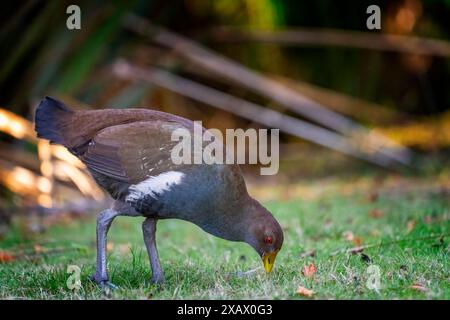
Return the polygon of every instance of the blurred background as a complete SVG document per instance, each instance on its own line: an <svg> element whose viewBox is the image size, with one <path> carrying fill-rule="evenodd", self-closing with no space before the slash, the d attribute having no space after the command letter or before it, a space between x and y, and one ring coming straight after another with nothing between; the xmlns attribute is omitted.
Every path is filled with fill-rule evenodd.
<svg viewBox="0 0 450 320"><path fill-rule="evenodd" d="M95 184L83 165L63 148L36 139L32 122L35 108L43 96L50 95L77 109L143 107L161 110L202 122L206 128L280 128L280 173L274 176L260 177L258 165L243 167L252 191L263 199L287 199L294 196L306 197L323 192L337 179L350 182L343 190L350 192L385 184L394 189L423 187L444 192L450 187L448 148L450 144L450 41L450 1L420 0L360 1L229 0L160 0L138 1L76 1L81 10L81 30L68 30L66 9L74 1L16 1L2 4L0 38L0 237L5 235L13 215L27 217L26 230L41 233L55 216L81 216L104 207L109 200ZM381 8L381 30L368 30L366 8L375 3Z"/></svg>

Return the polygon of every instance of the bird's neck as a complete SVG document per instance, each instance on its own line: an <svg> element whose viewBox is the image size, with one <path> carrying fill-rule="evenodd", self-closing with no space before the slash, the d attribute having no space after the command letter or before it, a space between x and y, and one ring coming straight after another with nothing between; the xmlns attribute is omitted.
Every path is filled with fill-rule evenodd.
<svg viewBox="0 0 450 320"><path fill-rule="evenodd" d="M249 229L255 217L251 210L246 209L248 208L247 202L251 200L250 196L249 198L222 209L223 211L215 215L216 219L208 219L195 224L198 225L207 232L223 239L231 241L236 241L247 242Z"/></svg>

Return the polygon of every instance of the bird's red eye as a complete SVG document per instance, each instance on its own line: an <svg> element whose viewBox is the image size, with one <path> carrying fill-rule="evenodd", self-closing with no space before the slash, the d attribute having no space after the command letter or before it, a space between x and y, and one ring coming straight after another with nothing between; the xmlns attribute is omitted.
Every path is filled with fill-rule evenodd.
<svg viewBox="0 0 450 320"><path fill-rule="evenodd" d="M268 236L264 238L264 243L267 244L272 244L273 240L271 236Z"/></svg>

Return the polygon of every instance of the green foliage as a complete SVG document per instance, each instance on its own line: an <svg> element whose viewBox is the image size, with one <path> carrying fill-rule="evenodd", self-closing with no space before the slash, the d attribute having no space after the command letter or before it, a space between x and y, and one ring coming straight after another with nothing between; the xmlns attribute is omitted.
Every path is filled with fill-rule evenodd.
<svg viewBox="0 0 450 320"><path fill-rule="evenodd" d="M127 11L125 5L117 5L107 10L104 18L98 24L96 28L92 30L87 39L72 57L72 60L67 63L65 67L65 71L62 75L57 87L58 90L62 93L72 93L80 84L84 82L96 63L104 56L113 36L117 36L117 31L120 29L122 20Z"/></svg>
<svg viewBox="0 0 450 320"><path fill-rule="evenodd" d="M449 215L450 205L445 197L421 193L382 197L372 204L362 196L345 197L333 195L314 200L293 199L287 202L271 202L266 204L280 221L285 231L285 243L278 257L274 271L268 275L261 269L247 276L237 276L237 272L261 267L260 259L247 244L225 241L206 234L193 225L182 221L168 220L159 222L157 238L161 261L168 281L161 290L148 283L150 272L147 256L143 243L140 223L143 219L120 217L114 222L108 239L114 246L109 256L109 268L112 281L121 288L112 293L112 297L138 299L245 298L300 299L295 290L300 285L314 290L316 299L407 299L450 299L449 238L399 242L395 244L375 247L364 251L374 265L379 266L381 271L381 289L377 292L366 287L368 263L359 255L345 254L331 255L335 250L355 245L341 235L349 230L366 244L450 233ZM0 269L0 298L60 299L90 299L105 298L100 289L88 280L88 276L94 272L95 254L94 246L95 232L94 218L87 221L76 221L64 226L54 226L47 234L28 241L28 247L39 241L44 247L60 246L67 248L65 253L33 261L20 261L4 264ZM72 293L66 286L67 277L66 269L71 263L81 267L83 289ZM5 243L4 249L13 250L23 241L14 230ZM314 279L306 279L301 272L303 265L314 261L317 269ZM384 217L372 218L367 214L375 208L384 212ZM414 283L421 283L428 290L423 292L411 288ZM408 231L407 223L413 219L417 222L413 230ZM312 250L316 253L314 257L301 255ZM82 247L85 251L72 251L73 247ZM124 243L132 249L122 249Z"/></svg>

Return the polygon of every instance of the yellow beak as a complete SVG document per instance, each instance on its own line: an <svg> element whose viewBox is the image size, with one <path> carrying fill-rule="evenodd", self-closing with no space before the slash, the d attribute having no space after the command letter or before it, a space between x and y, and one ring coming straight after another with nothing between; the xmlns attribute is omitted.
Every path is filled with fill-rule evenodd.
<svg viewBox="0 0 450 320"><path fill-rule="evenodd" d="M270 253L265 253L262 255L262 259L264 266L265 269L267 273L270 273L274 265L275 259L278 252L278 250Z"/></svg>

